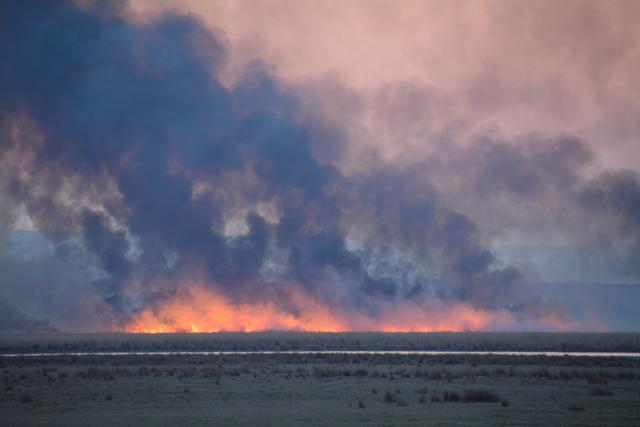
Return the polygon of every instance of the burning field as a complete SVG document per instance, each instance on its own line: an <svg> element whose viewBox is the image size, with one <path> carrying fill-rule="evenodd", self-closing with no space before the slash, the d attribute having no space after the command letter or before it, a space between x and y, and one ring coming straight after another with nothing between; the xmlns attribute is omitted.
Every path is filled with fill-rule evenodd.
<svg viewBox="0 0 640 427"><path fill-rule="evenodd" d="M640 99L640 2L631 0L532 1L350 0L0 0L0 425L532 425L637 425L640 418Z"/></svg>

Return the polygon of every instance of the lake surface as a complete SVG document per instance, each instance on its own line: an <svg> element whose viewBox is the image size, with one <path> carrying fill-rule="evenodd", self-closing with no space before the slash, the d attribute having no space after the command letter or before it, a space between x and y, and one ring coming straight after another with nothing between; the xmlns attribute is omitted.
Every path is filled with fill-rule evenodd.
<svg viewBox="0 0 640 427"><path fill-rule="evenodd" d="M364 350L342 351L324 351L303 350L299 351L174 351L168 352L164 351L150 352L93 352L17 353L0 354L0 357L13 357L26 356L30 357L67 356L114 356L137 355L141 356L158 355L194 355L217 356L250 355L289 354L324 354L365 355L491 355L514 356L560 356L583 357L623 357L640 358L640 353L634 352L561 352L529 351L392 351L368 351Z"/></svg>

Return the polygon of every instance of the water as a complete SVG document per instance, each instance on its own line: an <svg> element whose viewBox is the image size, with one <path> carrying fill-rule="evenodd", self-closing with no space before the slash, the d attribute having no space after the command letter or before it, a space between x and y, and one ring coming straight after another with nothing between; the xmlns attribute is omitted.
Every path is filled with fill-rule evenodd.
<svg viewBox="0 0 640 427"><path fill-rule="evenodd" d="M327 351L181 351L169 352L165 351L147 352L79 352L57 353L18 353L0 354L0 357L17 357L21 356L34 357L65 356L119 356L132 355L139 356L162 355L166 356L177 355L231 356L236 355L272 355L279 354L320 355L325 354L332 355L489 355L512 356L560 356L583 357L623 357L640 358L640 353L608 352L557 352L535 351L392 351L369 351L365 350L341 351L332 351Z"/></svg>

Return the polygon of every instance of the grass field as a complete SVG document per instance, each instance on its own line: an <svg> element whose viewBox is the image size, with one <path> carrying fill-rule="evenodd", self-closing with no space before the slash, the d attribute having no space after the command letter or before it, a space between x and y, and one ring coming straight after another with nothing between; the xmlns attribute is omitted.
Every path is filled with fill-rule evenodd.
<svg viewBox="0 0 640 427"><path fill-rule="evenodd" d="M0 358L0 426L39 425L83 426L90 425L214 425L218 426L255 425L275 426L296 425L310 426L359 425L391 426L402 425L498 426L502 425L635 426L640 425L640 359L618 358L470 355L420 356L414 355L267 354L212 356L196 355L162 355L9 357Z"/></svg>
<svg viewBox="0 0 640 427"><path fill-rule="evenodd" d="M99 334L0 335L0 353L65 352L120 352L143 351L262 351L333 350L337 351L354 350L382 350L489 351L548 351L571 352L640 352L640 333L506 333L502 332L444 333L319 333L293 332L260 332L255 333L175 334L127 334L123 333Z"/></svg>

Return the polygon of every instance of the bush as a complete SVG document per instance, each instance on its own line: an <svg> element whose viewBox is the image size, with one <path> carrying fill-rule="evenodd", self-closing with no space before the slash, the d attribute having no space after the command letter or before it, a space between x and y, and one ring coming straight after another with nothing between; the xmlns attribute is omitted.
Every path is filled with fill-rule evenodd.
<svg viewBox="0 0 640 427"><path fill-rule="evenodd" d="M359 368L351 372L351 375L359 377L367 377L369 374L368 370L363 368Z"/></svg>
<svg viewBox="0 0 640 427"><path fill-rule="evenodd" d="M486 390L467 390L461 394L455 391L445 391L443 394L443 401L448 402L498 402L499 400L498 396L494 392ZM439 401L438 395L432 395L431 401ZM503 401L503 406L507 406L509 402L505 405Z"/></svg>
<svg viewBox="0 0 640 427"><path fill-rule="evenodd" d="M461 399L459 393L455 392L456 391L453 392L445 391L443 395L443 400L446 402L460 402Z"/></svg>
<svg viewBox="0 0 640 427"><path fill-rule="evenodd" d="M394 403L398 401L397 395L390 391L386 391L384 397L384 402L387 403Z"/></svg>
<svg viewBox="0 0 640 427"><path fill-rule="evenodd" d="M312 373L314 377L319 378L323 378L334 377L338 375L338 371L334 368L328 367L321 367L315 366Z"/></svg>
<svg viewBox="0 0 640 427"><path fill-rule="evenodd" d="M609 390L607 390L600 388L596 388L591 390L591 394L595 396L612 396L613 394L613 392Z"/></svg>
<svg viewBox="0 0 640 427"><path fill-rule="evenodd" d="M427 394L428 392L428 387L425 386L418 388L416 391L417 394Z"/></svg>
<svg viewBox="0 0 640 427"><path fill-rule="evenodd" d="M29 395L27 394L23 394L20 398L20 402L24 404L29 403L33 401L33 398Z"/></svg>
<svg viewBox="0 0 640 427"><path fill-rule="evenodd" d="M501 405L503 406L501 407L508 407L509 405L509 404L508 400L503 400Z"/></svg>
<svg viewBox="0 0 640 427"><path fill-rule="evenodd" d="M586 409L582 406L577 405L573 404L575 405L571 405L568 409L572 411L583 411Z"/></svg>
<svg viewBox="0 0 640 427"><path fill-rule="evenodd" d="M468 390L464 392L462 399L463 402L498 402L499 400L497 395L493 392L485 390Z"/></svg>

